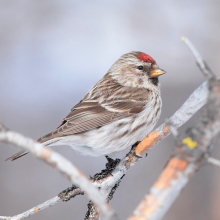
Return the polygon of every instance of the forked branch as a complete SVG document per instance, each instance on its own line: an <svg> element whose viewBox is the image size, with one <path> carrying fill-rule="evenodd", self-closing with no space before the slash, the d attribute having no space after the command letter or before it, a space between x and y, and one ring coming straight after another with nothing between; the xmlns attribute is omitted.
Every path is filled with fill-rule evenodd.
<svg viewBox="0 0 220 220"><path fill-rule="evenodd" d="M194 55L197 63L205 76L209 79L209 86L210 92L208 102L199 119L195 126L186 131L185 138L177 140L177 144L175 153L170 159L164 170L149 192L134 211L130 219L131 220L139 220L146 219L157 220L162 219L165 214L190 179L202 165L206 161L214 138L220 133L220 82L215 76L205 63L190 41L186 38L183 39ZM208 159L209 162L214 160Z"/></svg>
<svg viewBox="0 0 220 220"><path fill-rule="evenodd" d="M79 187L88 197L90 199L96 204L100 212L104 219L108 220L112 219L116 219L116 215L110 206L106 201L99 191L89 180L85 175L68 160L58 153L50 149L45 147L33 140L15 132L9 131L3 129L0 133L0 141L5 141L14 144L19 147L30 152L35 156L41 159L67 177L71 182ZM57 197L54 201L58 201ZM15 219L21 219L20 217Z"/></svg>

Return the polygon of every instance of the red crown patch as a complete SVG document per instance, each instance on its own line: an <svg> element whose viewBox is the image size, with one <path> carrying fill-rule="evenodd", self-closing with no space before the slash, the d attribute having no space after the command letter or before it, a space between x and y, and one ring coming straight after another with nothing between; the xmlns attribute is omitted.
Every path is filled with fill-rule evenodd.
<svg viewBox="0 0 220 220"><path fill-rule="evenodd" d="M152 57L147 54L143 53L140 53L139 57L142 61L147 62L155 62L155 61Z"/></svg>

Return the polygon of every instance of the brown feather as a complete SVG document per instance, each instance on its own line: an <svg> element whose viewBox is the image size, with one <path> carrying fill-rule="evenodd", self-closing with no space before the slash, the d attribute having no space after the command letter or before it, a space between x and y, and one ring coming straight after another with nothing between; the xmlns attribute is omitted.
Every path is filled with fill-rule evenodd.
<svg viewBox="0 0 220 220"><path fill-rule="evenodd" d="M55 131L48 134L38 140L38 141L42 143L49 140L59 137L76 134L88 131L105 125L132 115L137 114L143 111L148 99L148 90L139 88L126 87L122 86L111 78L110 74L106 74L91 90L91 92L86 95L82 101L72 108L71 112L64 118L63 122Z"/></svg>
<svg viewBox="0 0 220 220"><path fill-rule="evenodd" d="M28 152L23 150L22 150L17 153L6 159L7 162L9 160L13 161L27 154L28 154Z"/></svg>
<svg viewBox="0 0 220 220"><path fill-rule="evenodd" d="M156 86L158 84L150 83L147 74L152 62L148 62L142 59L141 64L144 64L144 72L137 72L137 64L140 60L140 52L132 52L122 56L119 60L115 62L108 73L101 79L79 103L72 108L70 113L65 117L61 125L54 131L37 140L41 143L47 142L43 145L48 145L60 140L59 138L62 137L86 132L90 130L95 129L127 117L136 116L132 119L139 117L139 113L143 111L148 101L152 103L152 95L148 95L152 92L152 86ZM21 151L6 160L14 160L28 153L27 152ZM134 132L144 126L142 123L132 130ZM121 148L128 143L126 142L125 144L121 144ZM127 135L128 131L125 131L123 135ZM156 115L160 112L158 109ZM148 81L150 86L148 88ZM123 122L121 126L124 126Z"/></svg>

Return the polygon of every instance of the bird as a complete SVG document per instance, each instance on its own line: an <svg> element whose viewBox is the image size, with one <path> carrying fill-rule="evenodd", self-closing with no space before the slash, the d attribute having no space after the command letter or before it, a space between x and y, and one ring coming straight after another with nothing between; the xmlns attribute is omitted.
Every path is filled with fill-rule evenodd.
<svg viewBox="0 0 220 220"><path fill-rule="evenodd" d="M81 101L72 108L69 114L65 117L60 125L54 131L36 140L41 144L48 147L56 145L68 145L81 154L91 156L106 156L114 154L127 148L138 141L141 141L155 126L161 114L162 102L159 82L158 77L166 72L158 66L155 60L149 55L143 52L135 51L123 55L111 66L109 70L90 90ZM7 159L13 161L29 153L23 150Z"/></svg>

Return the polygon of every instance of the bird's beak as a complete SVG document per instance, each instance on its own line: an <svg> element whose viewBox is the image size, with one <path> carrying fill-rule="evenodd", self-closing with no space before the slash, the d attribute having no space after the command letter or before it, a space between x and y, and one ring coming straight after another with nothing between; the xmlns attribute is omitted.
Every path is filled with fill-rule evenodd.
<svg viewBox="0 0 220 220"><path fill-rule="evenodd" d="M150 78L157 77L161 75L166 73L167 72L162 69L158 68L156 69L152 69L149 74Z"/></svg>

